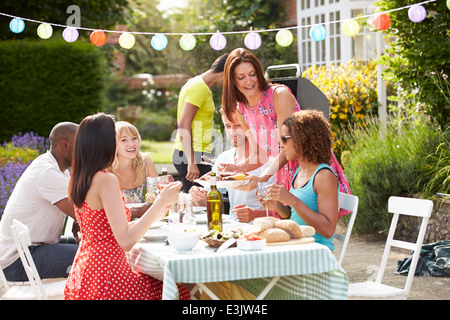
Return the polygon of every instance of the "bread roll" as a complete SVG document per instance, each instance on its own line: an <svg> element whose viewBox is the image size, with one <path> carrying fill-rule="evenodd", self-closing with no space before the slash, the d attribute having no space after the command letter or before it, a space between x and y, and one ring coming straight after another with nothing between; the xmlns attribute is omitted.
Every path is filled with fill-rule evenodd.
<svg viewBox="0 0 450 320"><path fill-rule="evenodd" d="M289 234L285 231L281 229L277 228L270 228L265 230L258 234L263 238L265 238L267 243L280 242L287 241L291 240Z"/></svg>
<svg viewBox="0 0 450 320"><path fill-rule="evenodd" d="M301 225L299 226L300 228L302 233L302 237L307 237L315 235L316 232L315 231L314 227L305 225Z"/></svg>
<svg viewBox="0 0 450 320"><path fill-rule="evenodd" d="M274 217L258 217L260 218L255 218L253 222L253 225L256 231L257 232L261 232L267 229L272 228L274 227L276 222L280 220Z"/></svg>
<svg viewBox="0 0 450 320"><path fill-rule="evenodd" d="M299 239L303 237L302 231L300 227L295 221L291 220L280 220L276 222L275 227L275 228L279 228L287 232L289 235L291 239Z"/></svg>

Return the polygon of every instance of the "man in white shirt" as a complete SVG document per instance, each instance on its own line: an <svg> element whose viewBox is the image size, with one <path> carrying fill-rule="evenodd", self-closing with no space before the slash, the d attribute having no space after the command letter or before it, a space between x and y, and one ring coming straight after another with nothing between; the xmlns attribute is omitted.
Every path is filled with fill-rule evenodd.
<svg viewBox="0 0 450 320"><path fill-rule="evenodd" d="M237 118L230 121L221 109L222 121L223 121L227 137L233 147L219 154L211 171L218 172L220 164L239 164L249 159L250 149L250 144ZM266 216L266 211L256 197L255 190L249 191L244 191L231 188L219 189L221 193L228 192L228 196L230 203L230 217L235 220L245 223L250 222L258 217ZM193 186L190 191L193 202L197 205L206 206L206 200L207 190L201 187ZM253 175L258 175L264 171L270 162L270 158L266 165L258 164L253 165L253 170L246 173Z"/></svg>
<svg viewBox="0 0 450 320"><path fill-rule="evenodd" d="M10 281L24 281L28 280L14 243L10 227L13 219L17 219L29 228L32 245L30 250L41 278L52 278L67 277L78 247L75 240L70 243L59 243L66 215L75 219L74 207L68 196L68 186L70 178L68 169L71 165L72 158L73 142L78 125L70 122L63 122L56 125L52 130L49 137L50 141L50 150L35 159L24 172L18 181L7 203L2 217L0 221L0 265L3 269L6 277Z"/></svg>

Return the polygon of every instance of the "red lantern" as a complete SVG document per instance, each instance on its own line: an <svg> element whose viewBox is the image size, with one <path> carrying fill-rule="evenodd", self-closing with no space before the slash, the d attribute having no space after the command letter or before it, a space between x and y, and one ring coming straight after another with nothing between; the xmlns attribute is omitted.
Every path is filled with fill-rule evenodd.
<svg viewBox="0 0 450 320"><path fill-rule="evenodd" d="M105 44L106 40L106 35L103 31L97 30L93 32L92 32L90 36L90 42L97 46L102 46Z"/></svg>
<svg viewBox="0 0 450 320"><path fill-rule="evenodd" d="M386 14L384 13L380 13L382 14L377 15L373 21L373 25L376 29L381 30L386 30L390 25L391 21L390 17Z"/></svg>

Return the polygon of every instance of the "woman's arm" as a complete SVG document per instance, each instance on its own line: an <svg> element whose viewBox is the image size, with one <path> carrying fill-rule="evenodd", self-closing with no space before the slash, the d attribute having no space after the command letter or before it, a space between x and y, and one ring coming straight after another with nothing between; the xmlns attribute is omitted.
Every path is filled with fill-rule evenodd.
<svg viewBox="0 0 450 320"><path fill-rule="evenodd" d="M165 215L167 209L167 205L177 201L179 191L182 185L180 181L168 185L162 190L160 195L155 202L144 214L139 220L128 222L126 216L119 185L117 178L111 174L109 174L93 181L91 188L98 191L98 197L105 210L107 217L113 233L120 247L125 251L130 250L148 230L153 223L162 219Z"/></svg>
<svg viewBox="0 0 450 320"><path fill-rule="evenodd" d="M338 217L338 185L336 177L330 170L320 170L316 175L314 182L314 191L317 195L318 207L318 213L312 210L299 199L282 187L277 185L272 185L268 187L268 195L271 200L277 200L288 205L292 206L306 224L315 228L316 232L329 239L335 233Z"/></svg>

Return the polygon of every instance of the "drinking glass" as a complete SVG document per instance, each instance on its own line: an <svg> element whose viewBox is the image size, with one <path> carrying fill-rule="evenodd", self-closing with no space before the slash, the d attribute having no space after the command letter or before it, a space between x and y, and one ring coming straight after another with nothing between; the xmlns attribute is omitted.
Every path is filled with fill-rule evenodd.
<svg viewBox="0 0 450 320"><path fill-rule="evenodd" d="M269 184L269 182L259 182L257 186L257 190L256 191L257 197L261 197L261 200L268 200L267 195L267 188ZM265 207L266 211L266 216L268 216L268 207L267 203Z"/></svg>

